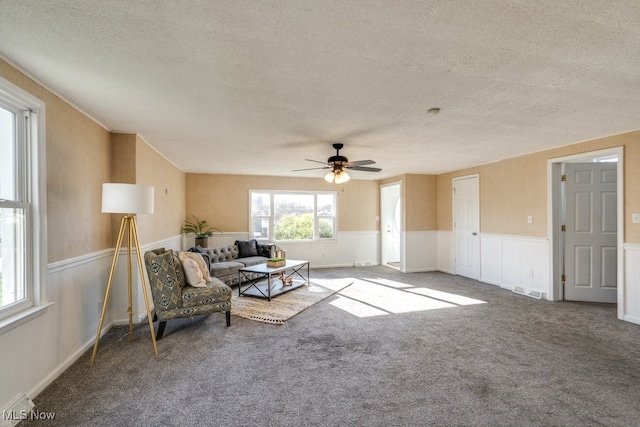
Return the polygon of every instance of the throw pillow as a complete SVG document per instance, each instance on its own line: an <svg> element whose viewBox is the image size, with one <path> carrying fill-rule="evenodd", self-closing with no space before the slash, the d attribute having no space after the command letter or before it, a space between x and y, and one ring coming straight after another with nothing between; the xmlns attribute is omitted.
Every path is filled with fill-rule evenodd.
<svg viewBox="0 0 640 427"><path fill-rule="evenodd" d="M206 283L211 283L211 278L204 259L203 259L202 255L196 252L180 252L178 256L181 262L184 262L185 259L190 258L194 260L198 265L198 266L202 272L202 275Z"/></svg>
<svg viewBox="0 0 640 427"><path fill-rule="evenodd" d="M206 283L203 277L202 271L200 269L196 261L188 257L181 261L185 273L186 279L186 283L194 287L206 287Z"/></svg>
<svg viewBox="0 0 640 427"><path fill-rule="evenodd" d="M248 241L236 241L235 243L238 247L238 257L240 258L256 256L258 255L257 246L257 241L255 239Z"/></svg>

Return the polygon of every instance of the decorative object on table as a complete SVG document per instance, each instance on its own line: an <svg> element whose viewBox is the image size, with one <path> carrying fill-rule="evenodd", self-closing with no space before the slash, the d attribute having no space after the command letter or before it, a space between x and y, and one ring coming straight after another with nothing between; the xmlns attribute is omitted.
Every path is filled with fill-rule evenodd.
<svg viewBox="0 0 640 427"><path fill-rule="evenodd" d="M310 283L297 289L283 294L276 298L269 301L265 299L240 297L234 293L232 298L231 315L245 318L265 323L276 324L281 324L308 308L352 284L353 282L342 280L318 280L318 282Z"/></svg>
<svg viewBox="0 0 640 427"><path fill-rule="evenodd" d="M245 267L238 270L238 283L243 285L238 285L238 295L242 295L262 298L266 298L267 300L305 285L309 283L310 271L310 263L306 260L287 260L285 264L280 267L271 268L265 263ZM288 272L286 277L295 277L300 280L292 281L290 286L286 286L277 287L275 281L286 271ZM304 273L306 269L306 277Z"/></svg>
<svg viewBox="0 0 640 427"><path fill-rule="evenodd" d="M155 355L159 355L157 347L150 308L138 234L136 218L136 214L154 214L154 187L134 184L110 183L103 183L102 188L102 213L116 213L125 214L121 222L113 259L107 285L90 365L93 366L96 355L113 281L115 269L125 233L127 237L128 287L129 341L133 340L132 280L132 242L135 247L148 321Z"/></svg>
<svg viewBox="0 0 640 427"><path fill-rule="evenodd" d="M286 259L277 257L275 258L271 258L267 260L267 266L270 268L276 268L284 266L286 263Z"/></svg>
<svg viewBox="0 0 640 427"><path fill-rule="evenodd" d="M199 246L204 248L208 247L208 237L209 237L215 234L215 232L222 233L220 230L214 227L210 226L206 220L200 220L194 215L192 215L195 221L193 222L185 220L183 223L182 232L195 235L195 242L196 246Z"/></svg>
<svg viewBox="0 0 640 427"><path fill-rule="evenodd" d="M281 281L283 286L289 286L293 285L293 277L286 277L284 273L285 272L281 272L279 277Z"/></svg>

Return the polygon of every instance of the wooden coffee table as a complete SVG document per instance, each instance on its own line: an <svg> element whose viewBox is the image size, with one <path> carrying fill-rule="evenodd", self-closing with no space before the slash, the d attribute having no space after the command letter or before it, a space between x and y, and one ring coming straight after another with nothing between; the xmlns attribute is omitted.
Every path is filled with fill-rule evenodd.
<svg viewBox="0 0 640 427"><path fill-rule="evenodd" d="M268 267L266 263L246 267L239 270L238 275L238 296L244 295L265 298L270 301L271 298L302 286L309 282L309 261L303 260L293 260L287 259L284 266L274 268ZM285 285L277 277L284 273L284 278L289 279L295 279L291 285ZM306 266L306 278L301 272ZM242 285L247 283L250 285L242 289Z"/></svg>

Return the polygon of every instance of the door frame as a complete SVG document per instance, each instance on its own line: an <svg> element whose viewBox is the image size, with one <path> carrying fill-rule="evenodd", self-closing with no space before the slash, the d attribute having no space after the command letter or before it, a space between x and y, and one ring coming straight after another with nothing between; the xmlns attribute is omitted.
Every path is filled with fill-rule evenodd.
<svg viewBox="0 0 640 427"><path fill-rule="evenodd" d="M477 276L474 280L480 280L481 276L481 253L482 249L481 240L481 209L480 202L481 204L480 195L481 190L480 187L480 174L472 174L468 175L456 177L452 179L452 214L453 236L454 243L453 246L453 258L454 262L453 267L454 273L457 274L457 263L456 256L458 252L455 223L456 219L456 197L453 192L456 182L469 179L477 179L477 215L476 219L478 226L478 244L478 248L475 260L477 267Z"/></svg>
<svg viewBox="0 0 640 427"><path fill-rule="evenodd" d="M380 185L380 219L379 223L380 233L380 264L384 265L385 258L384 254L385 248L385 244L384 240L386 235L382 227L383 220L382 215L384 199L383 194L383 188L388 187L397 186L399 190L400 195L399 197L401 210L400 221L400 231L399 248L400 266L399 270L402 272L406 272L404 242L404 220L405 222L404 204L402 180L397 181Z"/></svg>
<svg viewBox="0 0 640 427"><path fill-rule="evenodd" d="M562 248L561 221L562 197L560 184L563 163L582 163L591 161L597 158L612 156L617 156L617 236L617 311L618 319L623 320L624 312L624 254L623 250L624 236L624 147L620 146L607 149L581 153L547 160L548 228L550 273L548 294L553 301L563 300L561 274L561 270L563 259Z"/></svg>

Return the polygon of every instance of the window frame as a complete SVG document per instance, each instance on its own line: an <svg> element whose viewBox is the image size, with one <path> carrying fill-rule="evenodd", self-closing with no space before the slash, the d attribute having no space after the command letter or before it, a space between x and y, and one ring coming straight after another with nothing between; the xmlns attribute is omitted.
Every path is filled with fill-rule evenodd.
<svg viewBox="0 0 640 427"><path fill-rule="evenodd" d="M337 240L338 224L338 191L304 190L277 190L249 189L249 233L250 239L255 239L259 241L269 241L278 243L283 242L307 243L320 242L328 242ZM300 195L313 196L313 239L283 240L275 240L275 216L276 212L275 208L274 199L278 195ZM253 194L268 194L270 203L269 208L269 215L253 215ZM318 196L323 196L330 195L333 199L333 215L319 215L318 210ZM333 237L329 238L319 238L320 228L319 220L322 218L333 218ZM268 236L260 238L255 237L254 222L255 219L268 220L269 224L268 229Z"/></svg>
<svg viewBox="0 0 640 427"><path fill-rule="evenodd" d="M46 148L45 105L42 101L0 76L0 107L16 114L16 138L14 170L16 193L13 199L0 201L0 207L25 209L25 231L24 269L25 297L22 301L0 308L0 334L4 333L42 313L51 303L46 302L44 288L47 268L46 191ZM19 124L24 120L24 125Z"/></svg>

